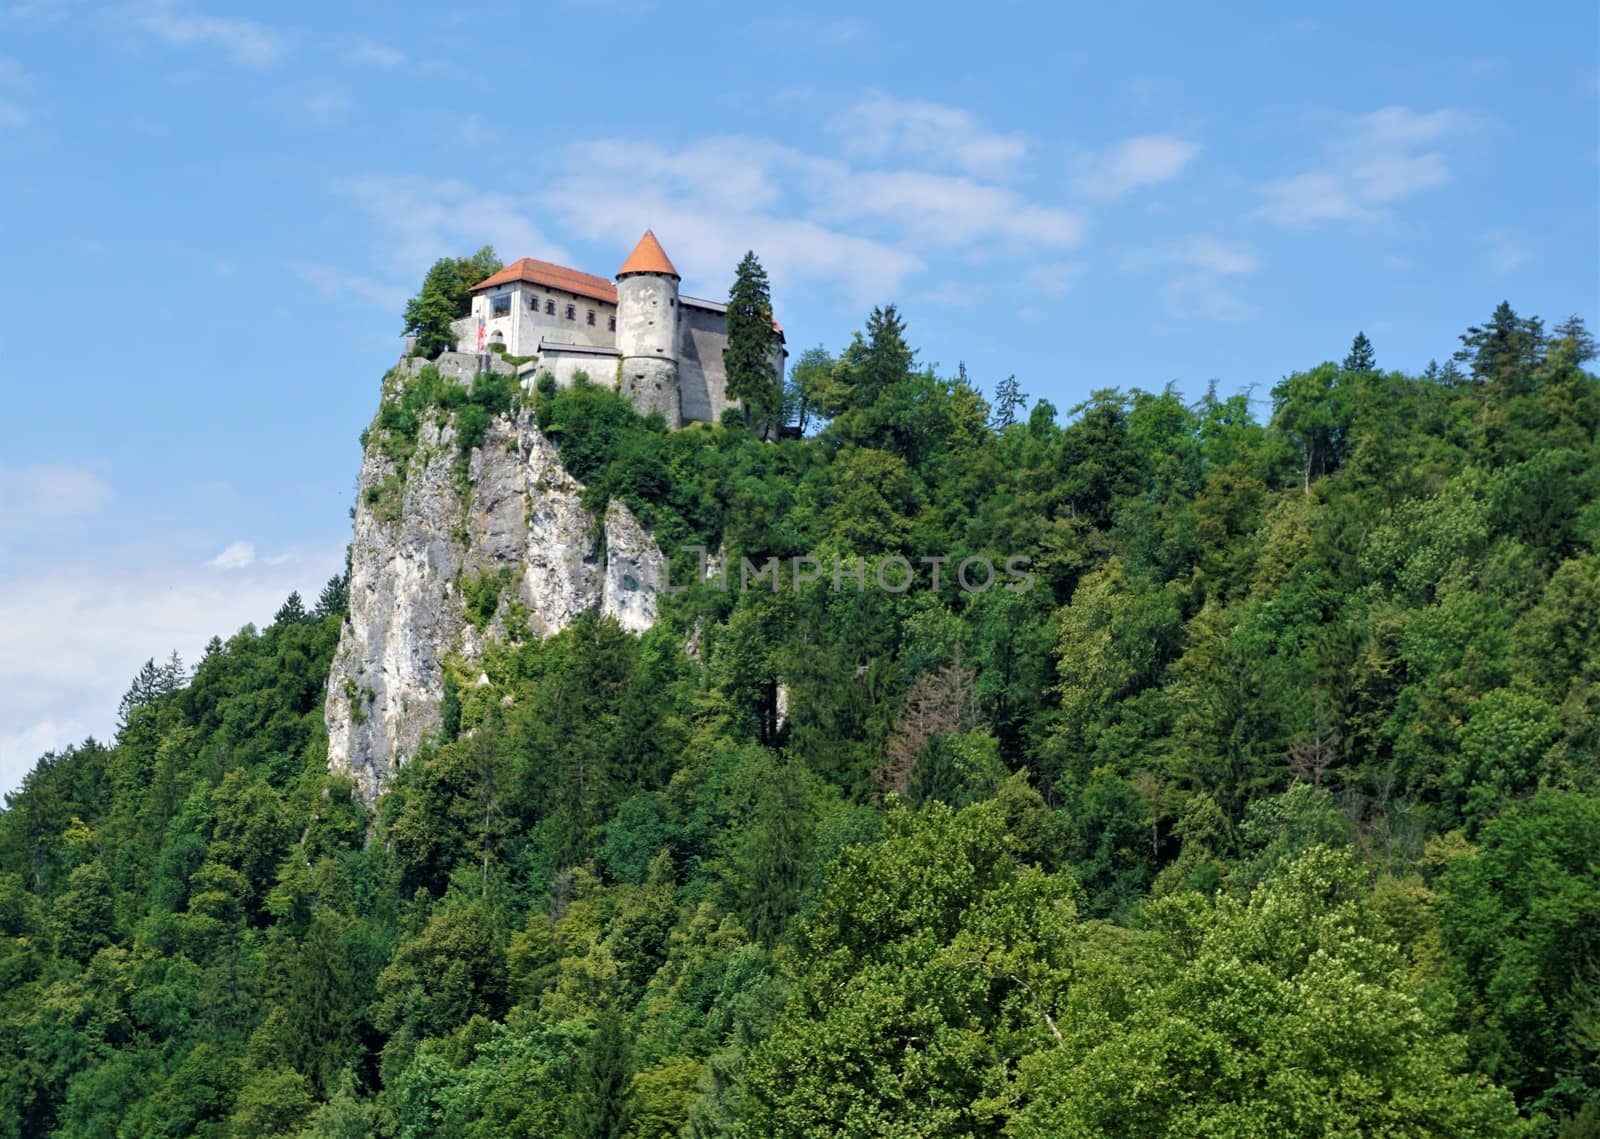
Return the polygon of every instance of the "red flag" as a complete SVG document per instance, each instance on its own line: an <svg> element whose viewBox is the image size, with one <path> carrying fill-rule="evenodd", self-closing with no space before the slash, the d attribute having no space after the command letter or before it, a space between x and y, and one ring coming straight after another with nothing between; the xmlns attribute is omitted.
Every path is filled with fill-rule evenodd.
<svg viewBox="0 0 1600 1139"><path fill-rule="evenodd" d="M477 350L481 355L485 350L485 319L481 314L478 318L477 335Z"/></svg>

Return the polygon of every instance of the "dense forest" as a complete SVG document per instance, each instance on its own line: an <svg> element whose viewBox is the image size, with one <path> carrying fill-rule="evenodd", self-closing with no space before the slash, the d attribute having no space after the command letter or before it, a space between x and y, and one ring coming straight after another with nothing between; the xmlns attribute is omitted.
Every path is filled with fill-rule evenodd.
<svg viewBox="0 0 1600 1139"><path fill-rule="evenodd" d="M624 499L654 530L679 582L696 578L695 545L740 560L906 558L920 579L900 593L844 579L674 593L644 636L586 617L555 636L507 641L453 670L442 730L371 809L326 764L324 689L346 604L344 579L209 647L197 665L149 663L126 693L115 738L44 756L0 814L0 1134L7 1136L853 1136L1600 1136L1600 380L1583 369L1596 349L1579 320L1552 329L1503 305L1422 376L1384 370L1363 335L1344 360L1287 376L1269 397L1104 389L1064 413L1004 380L987 401L967 378L920 366L895 309L880 309L838 354L814 348L793 361L783 405L805 436L766 443L744 417L670 433L600 383L445 398L427 371L374 419L377 442L429 415L481 417L526 400L595 504ZM1033 588L962 589L954 566L1026 557Z"/></svg>

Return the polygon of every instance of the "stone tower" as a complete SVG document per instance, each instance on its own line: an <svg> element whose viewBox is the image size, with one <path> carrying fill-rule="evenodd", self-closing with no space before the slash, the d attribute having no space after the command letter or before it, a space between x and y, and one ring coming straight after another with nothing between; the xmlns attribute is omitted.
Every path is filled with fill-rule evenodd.
<svg viewBox="0 0 1600 1139"><path fill-rule="evenodd" d="M651 231L647 230L617 273L617 348L620 352L619 389L643 416L659 410L672 430L682 426L677 354L679 319L679 274Z"/></svg>

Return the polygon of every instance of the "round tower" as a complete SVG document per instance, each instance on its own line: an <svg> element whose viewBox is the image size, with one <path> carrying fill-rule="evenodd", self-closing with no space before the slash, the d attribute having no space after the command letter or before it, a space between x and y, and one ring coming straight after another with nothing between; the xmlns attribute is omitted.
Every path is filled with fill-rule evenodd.
<svg viewBox="0 0 1600 1139"><path fill-rule="evenodd" d="M621 351L619 387L643 416L659 410L673 430L681 426L681 408L677 364L680 276L651 230L647 230L617 274L617 348Z"/></svg>

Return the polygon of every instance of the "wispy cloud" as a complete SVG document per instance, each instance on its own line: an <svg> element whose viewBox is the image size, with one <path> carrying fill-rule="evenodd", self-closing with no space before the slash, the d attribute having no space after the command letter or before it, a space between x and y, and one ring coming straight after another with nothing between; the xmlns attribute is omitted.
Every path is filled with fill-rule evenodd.
<svg viewBox="0 0 1600 1139"><path fill-rule="evenodd" d="M968 110L927 101L898 99L877 93L859 101L829 124L829 129L842 138L847 153L871 158L910 157L937 165L951 165L972 173L999 177L1027 155L1027 142L1021 134L998 132L984 125Z"/></svg>
<svg viewBox="0 0 1600 1139"><path fill-rule="evenodd" d="M31 77L18 61L0 55L0 92L20 93L32 89ZM32 115L26 107L15 99L0 96L0 127L22 127L32 120Z"/></svg>
<svg viewBox="0 0 1600 1139"><path fill-rule="evenodd" d="M1185 269L1196 269L1223 277L1240 277L1259 271L1262 260L1247 246L1222 240L1209 234L1191 234L1174 242L1131 254L1124 260L1127 269L1145 269L1150 266L1181 266Z"/></svg>
<svg viewBox="0 0 1600 1139"><path fill-rule="evenodd" d="M532 256L561 261L566 252L529 219L536 206L532 199L495 191L484 191L457 179L414 176L373 176L339 181L334 189L357 203L379 227L386 260L395 270L420 278L420 271L441 256L456 256L490 243L506 257Z"/></svg>
<svg viewBox="0 0 1600 1139"><path fill-rule="evenodd" d="M1083 278L1084 268L1080 263L1062 263L1035 265L1024 272L1023 280L1031 290L1049 297L1059 296L1069 291Z"/></svg>
<svg viewBox="0 0 1600 1139"><path fill-rule="evenodd" d="M1091 153L1080 158L1078 176L1072 181L1076 192L1090 199L1110 200L1122 197L1134 191L1161 184L1176 178L1200 151L1199 143L1166 134L1151 134L1130 137L1103 151Z"/></svg>
<svg viewBox="0 0 1600 1139"><path fill-rule="evenodd" d="M238 540L228 545L213 558L205 563L209 567L226 570L241 570L249 567L256 562L256 551L254 545L248 541Z"/></svg>
<svg viewBox="0 0 1600 1139"><path fill-rule="evenodd" d="M322 295L333 298L347 298L352 297L389 311L395 310L406 301L408 294L404 287L385 283L329 265L310 262L293 262L290 267L298 276L316 288Z"/></svg>
<svg viewBox="0 0 1600 1139"><path fill-rule="evenodd" d="M1490 268L1497 273L1509 273L1530 261L1534 255L1526 236L1515 230L1497 228L1486 232L1481 236Z"/></svg>
<svg viewBox="0 0 1600 1139"><path fill-rule="evenodd" d="M362 39L353 44L345 53L345 60L350 63L366 66L387 69L401 66L406 62L407 56L403 50L367 39Z"/></svg>
<svg viewBox="0 0 1600 1139"><path fill-rule="evenodd" d="M1242 323L1259 315L1259 308L1243 299L1213 274L1202 272L1178 274L1162 288L1162 296L1170 316L1180 320L1201 318L1222 323Z"/></svg>
<svg viewBox="0 0 1600 1139"><path fill-rule="evenodd" d="M1326 143L1327 161L1324 167L1264 182L1260 215L1284 227L1307 227L1330 222L1361 223L1385 217L1385 208L1398 200L1447 183L1453 175L1442 144L1472 128L1470 117L1451 108L1425 112L1394 106L1344 119L1333 138Z"/></svg>
<svg viewBox="0 0 1600 1139"><path fill-rule="evenodd" d="M1257 315L1259 308L1240 297L1235 290L1236 280L1258 273L1261 268L1260 258L1250 247L1206 234L1193 234L1168 243L1131 252L1122 258L1122 267L1129 271L1162 270L1168 275L1159 292L1169 316L1177 320L1201 319L1229 323L1243 322Z"/></svg>
<svg viewBox="0 0 1600 1139"><path fill-rule="evenodd" d="M310 599L340 564L342 552L334 549L298 550L285 560L257 559L253 565L221 575L203 566L134 568L112 551L100 551L95 568L61 569L25 578L0 578L0 790L15 787L40 754L94 734L104 739L112 733L118 699L142 661L176 650L188 661L196 661L212 635L226 636L247 622L266 623L293 589Z"/></svg>
<svg viewBox="0 0 1600 1139"><path fill-rule="evenodd" d="M26 89L32 86L31 77L18 61L4 56L0 56L0 87L15 89Z"/></svg>
<svg viewBox="0 0 1600 1139"><path fill-rule="evenodd" d="M372 177L342 187L367 210L408 273L429 259L491 242L504 257L529 255L562 261L565 253L545 236L544 227L624 250L647 225L666 236L687 288L714 295L726 286L731 269L746 250L757 249L780 295L785 288L819 287L838 291L855 303L889 300L936 256L1029 263L1079 246L1087 229L1084 215L1002 180L949 166L1005 165L1025 152L1021 140L985 129L971 116L955 109L874 98L876 126L842 139L843 156L809 152L757 136L710 136L676 146L627 137L577 143L549 155L543 168L528 172L529 193L486 191L455 179ZM956 143L937 156L928 122L951 124Z"/></svg>
<svg viewBox="0 0 1600 1139"><path fill-rule="evenodd" d="M245 18L211 16L191 9L173 0L140 0L121 9L122 16L133 26L172 46L212 48L221 52L240 65L253 68L268 68L278 63L286 53L287 44L279 33L263 23Z"/></svg>
<svg viewBox="0 0 1600 1139"><path fill-rule="evenodd" d="M791 46L797 43L832 48L838 48L861 43L867 38L868 26L859 19L847 17L831 19L816 18L809 15L805 18L789 17L771 20L762 27L770 38Z"/></svg>
<svg viewBox="0 0 1600 1139"><path fill-rule="evenodd" d="M30 466L0 467L0 532L28 529L47 523L91 515L103 509L112 498L112 490L104 480L86 468L62 464L39 464Z"/></svg>

